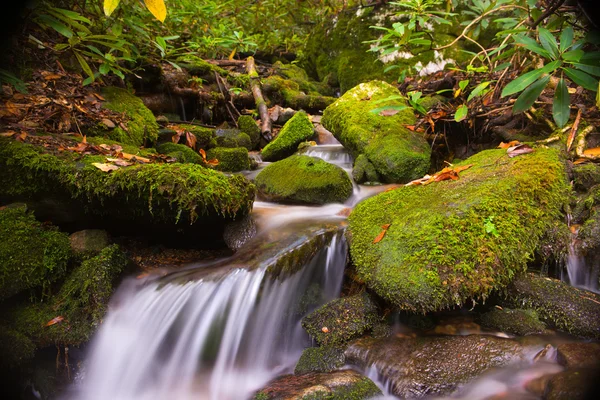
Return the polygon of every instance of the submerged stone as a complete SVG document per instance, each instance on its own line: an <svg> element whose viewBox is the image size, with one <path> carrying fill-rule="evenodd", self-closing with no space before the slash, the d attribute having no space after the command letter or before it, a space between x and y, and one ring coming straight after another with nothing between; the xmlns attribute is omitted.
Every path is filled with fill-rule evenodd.
<svg viewBox="0 0 600 400"><path fill-rule="evenodd" d="M543 398L546 400L588 400L594 398L597 393L594 389L598 388L597 382L600 371L599 369L576 368L561 372L553 376L549 381Z"/></svg>
<svg viewBox="0 0 600 400"><path fill-rule="evenodd" d="M545 324L539 320L537 313L533 310L511 309L506 308L504 309L494 309L480 316L480 322L482 327L522 336L534 334L542 334L546 329Z"/></svg>
<svg viewBox="0 0 600 400"><path fill-rule="evenodd" d="M393 96L401 97L398 89L382 81L372 81L354 87L326 109L323 114L322 123L351 153L358 163L360 155L364 155L374 167L381 181L388 183L405 183L425 175L429 169L431 152L430 147L423 136L404 127L415 123L415 117L411 108L403 109L392 115L382 115L370 112L382 106L406 106L405 100L397 100L380 101ZM360 168L360 164L354 166Z"/></svg>
<svg viewBox="0 0 600 400"><path fill-rule="evenodd" d="M462 304L469 298L485 298L492 290L502 288L509 284L518 272L522 272L538 247L544 234L556 219L562 218L562 210L567 201L569 190L559 154L553 150L538 148L531 154L509 158L504 150L489 150L480 153L457 165L471 167L461 172L458 180L450 180L415 186L405 186L377 195L358 204L350 216L348 234L351 256L359 277L376 293L401 309L422 312L434 311ZM378 242L373 242L383 234Z"/></svg>
<svg viewBox="0 0 600 400"><path fill-rule="evenodd" d="M302 319L302 325L309 334L318 344L323 346L340 345L360 336L372 328L378 320L378 308L368 293L364 292L357 295L342 298L334 300L322 306Z"/></svg>
<svg viewBox="0 0 600 400"><path fill-rule="evenodd" d="M313 204L322 204L336 202L343 202L352 195L352 183L346 172L340 167L317 158L303 155L294 155L283 160L272 163L263 169L256 177L255 184L262 195L272 201L278 201L290 203Z"/></svg>
<svg viewBox="0 0 600 400"><path fill-rule="evenodd" d="M54 228L36 221L32 213L27 212L25 206L0 208L0 259L2 263L0 270L0 301L19 293L27 289L42 287L48 290L51 284L62 278L66 272L69 261L72 255L68 236ZM1 173L6 174L5 169Z"/></svg>
<svg viewBox="0 0 600 400"><path fill-rule="evenodd" d="M296 152L299 144L310 139L314 133L314 128L306 113L302 112L298 112L286 123L277 136L266 146L262 150L261 154L264 161L276 161L292 155Z"/></svg>
<svg viewBox="0 0 600 400"><path fill-rule="evenodd" d="M501 304L511 307L527 307L535 310L541 319L549 325L576 336L591 339L600 339L600 295L595 293L573 287L563 282L554 279L542 277L529 273L517 277L507 289L505 298Z"/></svg>
<svg viewBox="0 0 600 400"><path fill-rule="evenodd" d="M371 380L352 370L346 370L327 373L309 373L301 375L286 375L276 379L268 384L265 388L257 392L253 398L255 400L315 400L319 399L326 400L365 400L381 394L380 390Z"/></svg>
<svg viewBox="0 0 600 400"><path fill-rule="evenodd" d="M500 338L489 336L470 335L468 336L454 336L403 338L396 337L381 339L364 338L353 342L345 353L347 362L366 368L374 365L381 376L389 382L392 393L400 398L422 398L427 396L447 394L492 368L525 361L526 357L524 347L514 340Z"/></svg>

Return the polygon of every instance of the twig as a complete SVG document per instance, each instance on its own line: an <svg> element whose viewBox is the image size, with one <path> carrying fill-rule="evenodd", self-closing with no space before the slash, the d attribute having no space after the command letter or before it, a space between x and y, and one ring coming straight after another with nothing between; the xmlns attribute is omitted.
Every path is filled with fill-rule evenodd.
<svg viewBox="0 0 600 400"><path fill-rule="evenodd" d="M531 24L531 28L535 28L545 19L559 9L561 5L566 1L564 0L556 0L558 1L548 8L544 12L540 17Z"/></svg>
<svg viewBox="0 0 600 400"><path fill-rule="evenodd" d="M576 134L578 130L579 125L582 113L582 109L580 108L579 107L576 118L570 133L567 140L567 152L571 151L570 150Z"/></svg>

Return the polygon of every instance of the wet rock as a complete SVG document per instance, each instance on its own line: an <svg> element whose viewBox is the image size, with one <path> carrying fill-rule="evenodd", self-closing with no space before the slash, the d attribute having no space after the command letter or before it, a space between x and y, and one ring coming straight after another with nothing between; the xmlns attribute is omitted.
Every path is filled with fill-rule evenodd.
<svg viewBox="0 0 600 400"><path fill-rule="evenodd" d="M348 236L350 244L350 254L359 276L377 294L403 310L422 312L436 311L462 304L468 299L490 295L491 291L507 286L516 274L527 269L527 259L541 244L541 239L548 228L563 217L562 210L568 199L569 188L565 179L564 166L557 151L539 148L530 154L509 159L505 150L486 150L457 165L471 167L460 172L460 179L437 182L423 186L403 186L367 199L356 206L349 218ZM385 234L377 244L373 242L385 229ZM524 304L515 304L512 308L523 308ZM494 227L496 233L485 230Z"/></svg>
<svg viewBox="0 0 600 400"><path fill-rule="evenodd" d="M355 399L359 400L371 398L381 393L378 387L369 379L354 371L346 370L327 373L310 373L302 375L286 375L278 378L256 393L253 400L298 400L321 399L334 400Z"/></svg>
<svg viewBox="0 0 600 400"><path fill-rule="evenodd" d="M502 301L502 306L513 307L524 307L534 309L542 321L563 331L583 338L600 339L600 295L584 290L573 287L563 282L549 278L541 277L531 273L518 276L507 288L507 295Z"/></svg>
<svg viewBox="0 0 600 400"><path fill-rule="evenodd" d="M223 236L226 243L229 249L236 251L255 236L257 231L256 224L252 217L248 215L241 219L229 223L225 228Z"/></svg>
<svg viewBox="0 0 600 400"><path fill-rule="evenodd" d="M263 169L256 177L255 183L261 195L272 201L278 201L290 203L311 204L321 204L337 202L343 202L352 195L352 183L346 172L338 166L326 162L319 158L302 155L294 155L283 160L272 163Z"/></svg>
<svg viewBox="0 0 600 400"><path fill-rule="evenodd" d="M314 132L313 126L306 113L302 112L298 112L286 123L277 136L266 146L262 150L261 154L264 161L276 161L292 155L296 151L299 144L309 139L313 136Z"/></svg>
<svg viewBox="0 0 600 400"><path fill-rule="evenodd" d="M597 381L600 371L596 369L579 368L575 369L570 369L559 373L555 375L549 380L544 396L544 400L586 400L595 398L594 388L597 388Z"/></svg>
<svg viewBox="0 0 600 400"><path fill-rule="evenodd" d="M398 100L380 101L392 96L402 96L396 87L381 81L372 81L357 86L350 90L324 111L322 119L323 126L334 134L356 160L362 153L374 167L382 181L388 183L405 183L425 175L430 167L430 160L431 150L423 136L406 128L405 125L414 125L415 117L412 109L407 108L392 115L385 116L370 112L379 107L391 105L405 106L404 100Z"/></svg>
<svg viewBox="0 0 600 400"><path fill-rule="evenodd" d="M44 225L36 220L31 212L27 212L25 205L0 208L0 259L2 263L0 270L0 301L8 298L25 290L40 287L49 288L50 284L59 280L65 275L72 254L67 235L50 226Z"/></svg>
<svg viewBox="0 0 600 400"><path fill-rule="evenodd" d="M244 133L250 138L251 146L250 150L256 149L258 146L261 138L261 134L260 129L255 120L251 116L247 115L241 115L238 119L237 123L240 130Z"/></svg>
<svg viewBox="0 0 600 400"><path fill-rule="evenodd" d="M110 244L110 239L108 234L105 230L95 229L88 229L75 232L69 236L71 248L76 255L85 258L93 257Z"/></svg>
<svg viewBox="0 0 600 400"><path fill-rule="evenodd" d="M557 347L557 360L559 364L569 368L581 368L600 367L600 343L587 343L577 342L575 343L568 343L562 344Z"/></svg>
<svg viewBox="0 0 600 400"><path fill-rule="evenodd" d="M357 295L342 298L334 300L322 306L302 319L302 326L317 343L321 345L340 345L360 336L364 333L371 329L378 320L377 306L368 293L364 292Z"/></svg>
<svg viewBox="0 0 600 400"><path fill-rule="evenodd" d="M250 162L247 148L243 147L228 148L226 147L218 147L211 149L207 153L207 160L216 159L220 162L215 167L216 170L226 172L237 172L250 169Z"/></svg>
<svg viewBox="0 0 600 400"><path fill-rule="evenodd" d="M344 366L345 362L344 350L342 348L331 346L323 346L321 347L312 347L304 350L294 370L294 374L299 375L314 372L331 372Z"/></svg>
<svg viewBox="0 0 600 400"><path fill-rule="evenodd" d="M481 326L485 328L513 334L521 336L543 333L546 329L545 324L539 320L537 313L533 310L511 309L494 309L481 315L480 320Z"/></svg>
<svg viewBox="0 0 600 400"><path fill-rule="evenodd" d="M347 362L357 365L364 368L375 364L380 375L389 380L393 394L401 398L420 398L431 395L440 395L450 393L458 387L477 377L490 368L498 367L525 360L526 356L523 346L513 340L487 336L472 335L466 336L399 338L374 339L370 338L360 339L352 343L345 353Z"/></svg>
<svg viewBox="0 0 600 400"><path fill-rule="evenodd" d="M202 157L191 148L185 145L181 144L176 144L171 142L167 142L156 147L157 152L168 156L174 158L177 162L182 163L191 163L195 164L204 165Z"/></svg>
<svg viewBox="0 0 600 400"><path fill-rule="evenodd" d="M379 182L379 177L373 165L364 154L360 154L355 160L352 172L352 176L354 181L359 184L366 182Z"/></svg>

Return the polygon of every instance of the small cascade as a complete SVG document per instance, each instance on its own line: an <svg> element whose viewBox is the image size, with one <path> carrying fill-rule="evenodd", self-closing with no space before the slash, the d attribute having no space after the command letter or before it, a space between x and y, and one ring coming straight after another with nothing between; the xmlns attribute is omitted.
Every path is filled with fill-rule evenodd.
<svg viewBox="0 0 600 400"><path fill-rule="evenodd" d="M279 374L291 372L302 350L310 345L310 340L299 324L303 314L336 297L340 291L347 251L345 239L341 230L296 273L291 276L272 278L266 265L252 270L237 268L235 256L230 260L230 268L226 274L219 273L206 275L198 280L189 279L184 282L169 277L144 283L133 279L125 282L113 299L110 310L95 339L82 382L74 388L73 399L145 400L150 399L186 400L190 399L235 400L249 398L254 391Z"/></svg>
<svg viewBox="0 0 600 400"><path fill-rule="evenodd" d="M303 154L314 157L317 157L322 159L333 164L339 165L341 167L345 169L351 169L352 167L353 160L351 156L344 147L340 144L330 144L326 145L319 145L310 147L305 150Z"/></svg>
<svg viewBox="0 0 600 400"><path fill-rule="evenodd" d="M568 282L573 286L577 287L598 293L599 289L598 279L599 277L599 267L598 263L591 263L582 255L578 253L578 248L577 231L573 231L566 262L566 275L563 269L562 280Z"/></svg>

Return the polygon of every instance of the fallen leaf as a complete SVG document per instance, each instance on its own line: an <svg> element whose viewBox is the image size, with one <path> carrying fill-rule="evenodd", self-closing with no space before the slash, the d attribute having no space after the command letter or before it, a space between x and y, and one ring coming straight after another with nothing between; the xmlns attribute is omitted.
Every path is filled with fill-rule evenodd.
<svg viewBox="0 0 600 400"><path fill-rule="evenodd" d="M327 333L329 332L329 329L326 327L322 327L322 332Z"/></svg>
<svg viewBox="0 0 600 400"><path fill-rule="evenodd" d="M62 78L63 76L58 74L50 73L46 71L42 71L42 74L45 80L56 80Z"/></svg>
<svg viewBox="0 0 600 400"><path fill-rule="evenodd" d="M145 163L149 163L151 160L147 158L138 155L134 155L127 153L123 153L125 152L119 154L121 156L127 160L135 160L140 161Z"/></svg>
<svg viewBox="0 0 600 400"><path fill-rule="evenodd" d="M459 173L472 167L475 164L469 164L467 165L454 167L453 170L458 173Z"/></svg>
<svg viewBox="0 0 600 400"><path fill-rule="evenodd" d="M533 151L535 150L528 145L524 144L520 144L515 146L507 148L507 153L509 157L513 157L530 153L535 152Z"/></svg>
<svg viewBox="0 0 600 400"><path fill-rule="evenodd" d="M576 134L577 133L580 121L582 112L582 108L579 108L577 114L576 118L573 125L569 135L567 139L567 152L570 151L573 142Z"/></svg>
<svg viewBox="0 0 600 400"><path fill-rule="evenodd" d="M579 229L581 225L577 224L574 224L569 227L572 234L577 234Z"/></svg>
<svg viewBox="0 0 600 400"><path fill-rule="evenodd" d="M584 155L595 156L599 156L600 154L600 147L598 147L594 148L586 149L583 153Z"/></svg>
<svg viewBox="0 0 600 400"><path fill-rule="evenodd" d="M519 145L520 143L519 141L515 140L516 141L511 141L507 143L501 142L498 146L497 148L503 149L507 149L514 146Z"/></svg>
<svg viewBox="0 0 600 400"><path fill-rule="evenodd" d="M94 92L93 94L92 92L93 96L94 96L100 100L103 101L105 101L105 99L100 95L99 94Z"/></svg>
<svg viewBox="0 0 600 400"><path fill-rule="evenodd" d="M585 158L578 158L580 159L577 159L572 163L576 165L587 163L591 161L590 160Z"/></svg>
<svg viewBox="0 0 600 400"><path fill-rule="evenodd" d="M119 167L115 165L104 163L94 163L91 165L93 165L104 172L108 172L113 171L119 169Z"/></svg>
<svg viewBox="0 0 600 400"><path fill-rule="evenodd" d="M104 118L104 119L101 120L101 123L107 127L109 129L114 129L116 126L114 122L109 119Z"/></svg>
<svg viewBox="0 0 600 400"><path fill-rule="evenodd" d="M7 137L11 137L17 133L18 132L12 131L8 131L6 132L0 133L0 136Z"/></svg>
<svg viewBox="0 0 600 400"><path fill-rule="evenodd" d="M438 182L446 180L458 180L459 178L458 173L455 171L449 168L445 168L442 171L434 176L434 182Z"/></svg>
<svg viewBox="0 0 600 400"><path fill-rule="evenodd" d="M439 110L441 111L434 112L428 115L433 119L436 120L447 116L447 112L443 110Z"/></svg>
<svg viewBox="0 0 600 400"><path fill-rule="evenodd" d="M381 226L382 230L378 235L373 241L373 244L375 244L381 241L384 237L387 231L391 224L386 224Z"/></svg>
<svg viewBox="0 0 600 400"><path fill-rule="evenodd" d="M107 157L106 161L113 162L115 165L123 167L130 166L133 164L129 162L118 158L111 158Z"/></svg>
<svg viewBox="0 0 600 400"><path fill-rule="evenodd" d="M188 131L185 132L186 138L186 145L191 148L195 148L196 142L196 136L192 133Z"/></svg>
<svg viewBox="0 0 600 400"><path fill-rule="evenodd" d="M26 132L21 132L16 138L17 141L22 142L24 141L27 136L28 136Z"/></svg>
<svg viewBox="0 0 600 400"><path fill-rule="evenodd" d="M385 109L387 110L383 110L378 114L381 116L392 116L397 114L398 112L399 114L399 110L395 109Z"/></svg>
<svg viewBox="0 0 600 400"><path fill-rule="evenodd" d="M16 104L9 101L6 101L5 106L6 110L11 114L15 115L16 116L20 116L21 113L20 112L19 108Z"/></svg>
<svg viewBox="0 0 600 400"><path fill-rule="evenodd" d="M58 316L49 321L45 324L46 327L54 325L63 321L64 319L64 317L62 316Z"/></svg>

